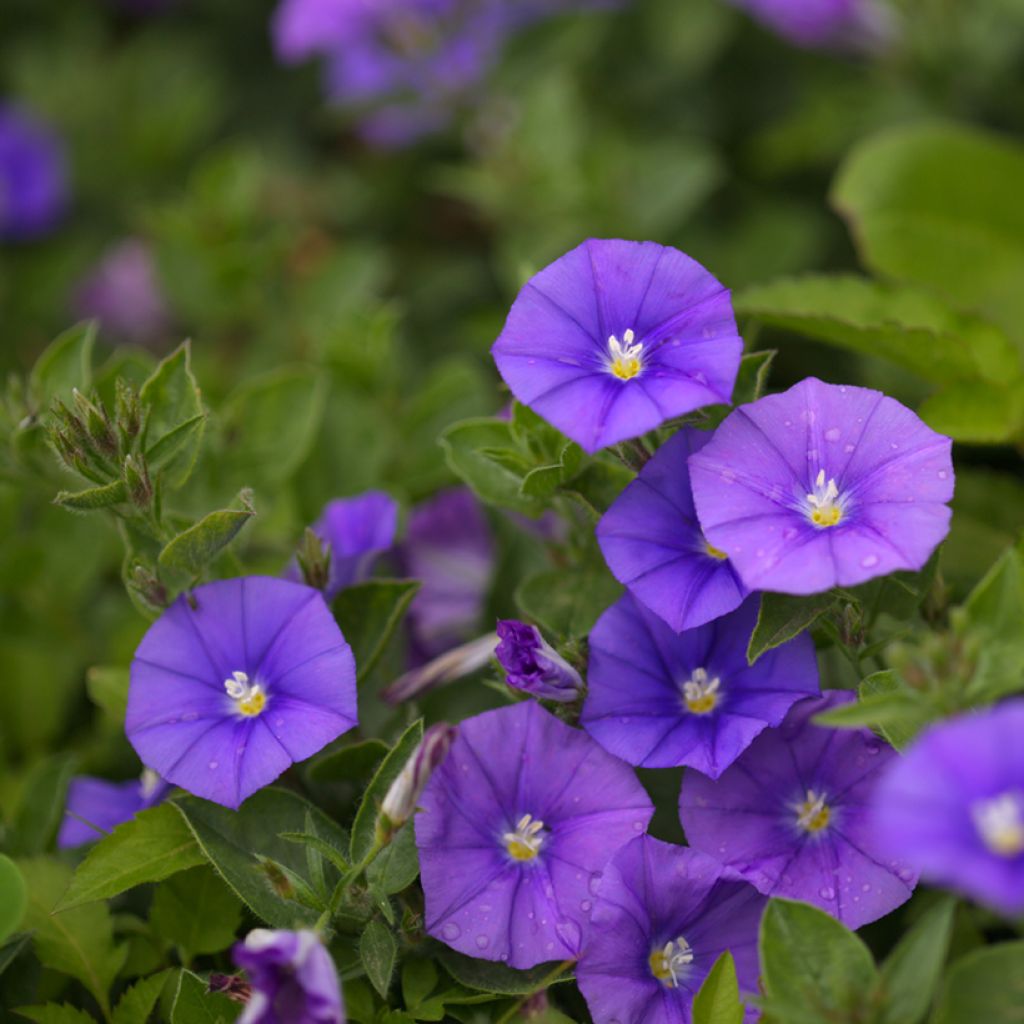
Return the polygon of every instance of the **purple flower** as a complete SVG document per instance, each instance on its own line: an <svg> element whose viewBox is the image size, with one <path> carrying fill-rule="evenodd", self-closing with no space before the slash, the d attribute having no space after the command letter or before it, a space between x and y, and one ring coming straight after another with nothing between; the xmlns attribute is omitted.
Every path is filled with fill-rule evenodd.
<svg viewBox="0 0 1024 1024"><path fill-rule="evenodd" d="M232 808L279 776L292 763L305 759L356 724L355 666L352 653L318 590L278 578L252 576L209 583L177 599L146 632L132 663L126 722L126 734L144 763L189 792Z"/></svg>
<svg viewBox="0 0 1024 1024"><path fill-rule="evenodd" d="M69 190L64 149L60 139L52 130L29 113L7 103L0 103L0 239L15 241L33 240L51 232L64 216L69 202Z"/></svg>
<svg viewBox="0 0 1024 1024"><path fill-rule="evenodd" d="M142 343L155 340L168 329L170 314L158 278L151 248L141 239L127 238L107 251L90 275L81 282L73 298L74 311L79 317L99 319L104 329L129 342Z"/></svg>
<svg viewBox="0 0 1024 1024"><path fill-rule="evenodd" d="M879 392L865 388L830 385L809 377L782 394L769 396L731 412L704 448L689 458L690 476L698 517L708 542L725 553L747 588L809 595L838 585L851 586L897 570L920 570L948 531L954 481L950 440L932 431L906 407Z"/></svg>
<svg viewBox="0 0 1024 1024"><path fill-rule="evenodd" d="M477 634L492 576L494 558L491 531L480 505L467 488L454 487L442 491L412 510L402 551L406 572L421 581L421 588L409 607L409 625L417 658L421 660L433 657Z"/></svg>
<svg viewBox="0 0 1024 1024"><path fill-rule="evenodd" d="M323 593L329 602L342 590L368 578L378 557L393 545L397 525L398 505L386 492L370 491L353 497L333 500L327 503L311 530L330 548L329 580ZM298 580L301 576L294 562L287 571L287 577Z"/></svg>
<svg viewBox="0 0 1024 1024"><path fill-rule="evenodd" d="M533 701L525 701L464 720L449 756L427 785L415 826L426 903L425 918L428 933L463 953L525 969L542 961L577 957L599 875L615 851L646 828L654 809L632 770L600 749L586 734L570 728Z"/></svg>
<svg viewBox="0 0 1024 1024"><path fill-rule="evenodd" d="M235 963L247 971L252 983L252 995L237 1024L344 1024L345 1018L341 992L333 960L315 932L308 930L299 931L256 929L249 933L244 942L235 945L232 952Z"/></svg>
<svg viewBox="0 0 1024 1024"><path fill-rule="evenodd" d="M702 449L712 434L684 427L664 444L601 518L597 528L597 538L611 572L641 602L677 631L699 626L737 608L748 592L724 554L708 544L702 533L693 504L687 460L691 454Z"/></svg>
<svg viewBox="0 0 1024 1024"><path fill-rule="evenodd" d="M457 727L444 723L438 723L428 729L414 752L388 790L382 803L380 814L389 829L398 828L416 812L424 788L432 775L447 757L458 732Z"/></svg>
<svg viewBox="0 0 1024 1024"><path fill-rule="evenodd" d="M496 658L507 673L506 680L509 686L526 692L538 698L561 702L572 702L579 696L583 683L578 672L549 646L535 627L515 620L501 620L496 627L500 641L494 653Z"/></svg>
<svg viewBox="0 0 1024 1024"><path fill-rule="evenodd" d="M587 695L580 724L607 750L632 764L650 768L686 765L716 779L767 727L780 725L790 708L804 697L818 692L818 670L813 643L806 633L762 655L753 666L747 664L746 649L758 616L758 597L750 597L738 610L711 623L678 634L627 594L603 614L591 632Z"/></svg>
<svg viewBox="0 0 1024 1024"><path fill-rule="evenodd" d="M97 840L117 826L132 819L139 812L162 802L172 788L155 773L147 768L139 779L118 783L88 776L79 776L72 779L68 791L65 813L57 839L57 846L62 849L80 846Z"/></svg>
<svg viewBox="0 0 1024 1024"><path fill-rule="evenodd" d="M1018 699L1000 706L937 725L923 734L883 775L875 792L874 826L886 851L913 866L927 880L951 887L1012 917L1024 914L1024 747L1024 700Z"/></svg>
<svg viewBox="0 0 1024 1024"><path fill-rule="evenodd" d="M765 731L716 782L691 771L684 774L679 813L690 845L712 854L766 894L802 900L818 906L853 929L885 915L909 899L918 878L907 862L886 857L870 820L869 806L881 772L897 757L892 748L866 730L835 730L811 724L813 716L852 699L850 692L832 691L796 704L780 728Z"/></svg>
<svg viewBox="0 0 1024 1024"><path fill-rule="evenodd" d="M697 262L675 249L648 242L588 240L534 276L520 291L492 351L500 373L516 397L590 452L655 429L665 421L712 403L729 403L743 346L737 332L728 291Z"/></svg>
<svg viewBox="0 0 1024 1024"><path fill-rule="evenodd" d="M734 5L745 10L765 25L798 46L810 48L875 48L891 39L895 28L892 12L873 0L728 0Z"/></svg>
<svg viewBox="0 0 1024 1024"><path fill-rule="evenodd" d="M730 950L734 958L741 990L756 992L759 971L757 941L760 918L767 900L749 884L732 878L718 862L700 852L642 836L631 841L614 856L601 879L586 943L577 970L577 980L595 1023L690 1024L693 998L721 952Z"/></svg>

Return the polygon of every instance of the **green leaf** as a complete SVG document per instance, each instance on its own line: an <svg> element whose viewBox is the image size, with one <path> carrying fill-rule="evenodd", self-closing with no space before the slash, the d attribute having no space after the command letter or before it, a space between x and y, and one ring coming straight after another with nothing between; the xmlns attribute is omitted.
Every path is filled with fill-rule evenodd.
<svg viewBox="0 0 1024 1024"><path fill-rule="evenodd" d="M732 954L727 949L717 959L701 986L694 1000L692 1012L692 1024L743 1024L744 1008L740 1000L738 982Z"/></svg>
<svg viewBox="0 0 1024 1024"><path fill-rule="evenodd" d="M868 727L877 729L895 749L903 749L918 732L936 716L936 710L924 694L908 687L894 670L883 670L866 677L859 686L859 699L855 702L839 705L814 717L816 723L835 728L859 728Z"/></svg>
<svg viewBox="0 0 1024 1024"><path fill-rule="evenodd" d="M86 687L90 700L106 714L113 723L122 727L125 719L130 675L128 668L109 666L93 666L88 671L86 677Z"/></svg>
<svg viewBox="0 0 1024 1024"><path fill-rule="evenodd" d="M47 409L55 397L67 398L74 387L83 392L88 391L92 383L92 355L98 326L93 320L76 325L62 333L45 349L36 362L29 377L29 389L40 410Z"/></svg>
<svg viewBox="0 0 1024 1024"><path fill-rule="evenodd" d="M91 849L76 871L70 885L59 902L59 909L64 910L98 900L109 898L143 883L155 882L203 863L204 857L192 834L177 812L167 803L138 813L133 819L118 826Z"/></svg>
<svg viewBox="0 0 1024 1024"><path fill-rule="evenodd" d="M288 479L308 455L321 423L325 397L325 382L321 373L313 368L300 366L280 369L246 382L233 393L223 408L223 429L227 444L223 471L244 485L255 483L275 485Z"/></svg>
<svg viewBox="0 0 1024 1024"><path fill-rule="evenodd" d="M360 937L359 946L360 959L369 979L380 996L386 999L397 957L397 942L390 929L379 920L371 920Z"/></svg>
<svg viewBox="0 0 1024 1024"><path fill-rule="evenodd" d="M521 996L533 993L549 978L557 963L553 962L543 963L524 971L515 970L499 962L481 960L469 957L436 943L431 943L431 948L450 975L464 987L477 991L502 995ZM550 984L557 984L572 981L575 975L568 969Z"/></svg>
<svg viewBox="0 0 1024 1024"><path fill-rule="evenodd" d="M494 453L506 450L518 457L518 444L511 424L507 421L495 418L474 418L454 424L442 433L440 440L449 466L474 492L485 503L531 515L538 515L543 511L544 503L521 492L524 477L530 466L527 460L522 473L509 468L509 464L495 457Z"/></svg>
<svg viewBox="0 0 1024 1024"><path fill-rule="evenodd" d="M304 832L310 819L314 823L317 834L342 850L347 844L347 835L321 811L291 791L269 787L253 795L236 812L189 795L175 799L171 805L187 823L206 857L220 875L257 917L273 927L287 928L314 924L319 914L299 901L291 884L266 861L276 862L304 880L308 869L304 847L280 838L280 832Z"/></svg>
<svg viewBox="0 0 1024 1024"><path fill-rule="evenodd" d="M69 1004L60 1004L51 1003L43 1005L19 1007L16 1011L19 1015L40 1024L95 1024L95 1018L84 1011Z"/></svg>
<svg viewBox="0 0 1024 1024"><path fill-rule="evenodd" d="M956 903L951 897L941 897L936 904L927 910L909 931L905 933L882 965L878 999L883 1006L876 1018L876 1024L917 1024L925 1018L940 979L949 946Z"/></svg>
<svg viewBox="0 0 1024 1024"><path fill-rule="evenodd" d="M151 923L160 936L185 951L184 959L189 960L198 955L215 953L225 949L232 943L241 920L242 906L238 898L211 868L205 865L179 873L158 886L154 895L150 913Z"/></svg>
<svg viewBox="0 0 1024 1024"><path fill-rule="evenodd" d="M808 596L798 596L770 593L764 593L761 598L758 619L748 645L747 658L749 664L753 665L762 654L785 643L813 625L816 620L830 610L834 604L834 597L830 592Z"/></svg>
<svg viewBox="0 0 1024 1024"><path fill-rule="evenodd" d="M760 398L765 392L772 365L778 350L768 349L744 354L741 359L731 401L734 406L751 403Z"/></svg>
<svg viewBox="0 0 1024 1024"><path fill-rule="evenodd" d="M992 638L1018 642L1021 637L1021 623L1024 619L1024 549L1019 545L1007 549L970 593L963 607L971 626L985 631Z"/></svg>
<svg viewBox="0 0 1024 1024"><path fill-rule="evenodd" d="M27 904L27 894L25 881L16 864L5 855L0 854L0 944L16 931L21 923Z"/></svg>
<svg viewBox="0 0 1024 1024"><path fill-rule="evenodd" d="M322 755L311 762L307 770L308 779L317 782L358 781L369 777L386 755L389 749L386 743L375 738L341 746Z"/></svg>
<svg viewBox="0 0 1024 1024"><path fill-rule="evenodd" d="M1024 425L1024 386L1018 383L1000 385L979 381L963 381L949 386L924 401L918 409L920 417L935 430L960 442L986 444L1007 441L1018 435Z"/></svg>
<svg viewBox="0 0 1024 1024"><path fill-rule="evenodd" d="M307 859L311 856L311 851L333 864L339 872L347 872L351 866L347 860L344 853L319 836L304 832L284 832L279 834L280 838L303 845L307 847Z"/></svg>
<svg viewBox="0 0 1024 1024"><path fill-rule="evenodd" d="M372 862L367 872L367 879L371 886L386 896L400 892L409 886L419 876L419 863L413 823L409 821L396 833L389 844Z"/></svg>
<svg viewBox="0 0 1024 1024"><path fill-rule="evenodd" d="M227 545L229 545L242 528L255 513L250 502L252 494L242 491L237 500L243 505L243 509L223 509L209 513L196 523L173 538L161 551L158 560L161 568L177 570L195 577L202 574Z"/></svg>
<svg viewBox="0 0 1024 1024"><path fill-rule="evenodd" d="M865 265L884 276L923 285L964 308L989 314L1020 341L1024 319L1024 217L1019 204L1019 182L1024 179L1024 149L1013 140L964 126L931 122L888 129L858 144L846 160L834 184L831 200L848 222Z"/></svg>
<svg viewBox="0 0 1024 1024"><path fill-rule="evenodd" d="M1024 1004L1024 941L1019 940L986 947L968 954L955 962L945 975L942 989L932 1024L1019 1024L1021 1009Z"/></svg>
<svg viewBox="0 0 1024 1024"><path fill-rule="evenodd" d="M403 963L401 979L402 998L407 1008L412 1011L429 997L437 986L439 978L437 968L431 960L410 958Z"/></svg>
<svg viewBox="0 0 1024 1024"><path fill-rule="evenodd" d="M1018 362L1018 353L1003 331L982 319L954 311L925 291L848 276L805 276L775 282L745 290L734 301L738 313L753 315L763 323L789 330L865 355L884 359L938 384L957 384L965 378L982 378L996 383L1006 380L1007 370Z"/></svg>
<svg viewBox="0 0 1024 1024"><path fill-rule="evenodd" d="M580 638L588 634L601 613L617 600L623 590L603 565L592 565L579 568L544 570L527 577L516 590L515 600L524 615L535 622L546 632L563 641Z"/></svg>
<svg viewBox="0 0 1024 1024"><path fill-rule="evenodd" d="M859 937L833 918L815 907L795 901L771 899L761 920L759 942L766 1016L791 1024L818 1024L830 1020L857 1020L877 980L877 973L871 953Z"/></svg>
<svg viewBox="0 0 1024 1024"><path fill-rule="evenodd" d="M76 763L71 756L60 754L35 762L25 780L11 824L11 833L7 843L8 851L17 854L37 854L47 849L56 832L64 812L67 788Z"/></svg>
<svg viewBox="0 0 1024 1024"><path fill-rule="evenodd" d="M106 903L96 903L61 912L54 909L58 899L70 880L71 868L53 859L38 858L18 862L27 885L29 900L24 922L26 929L33 931L33 944L37 957L44 966L77 979L95 998L106 1017L109 1007L108 991L126 959L127 945L114 945L112 919Z"/></svg>
<svg viewBox="0 0 1024 1024"><path fill-rule="evenodd" d="M353 822L351 838L350 859L353 864L358 864L368 855L375 842L375 828L380 806L389 788L416 749L423 735L423 723L420 718L407 728L379 767L368 787Z"/></svg>
<svg viewBox="0 0 1024 1024"><path fill-rule="evenodd" d="M4 973L19 956L31 938L28 932L20 932L10 936L7 940L0 944L0 976Z"/></svg>
<svg viewBox="0 0 1024 1024"><path fill-rule="evenodd" d="M60 491L54 498L54 504L71 511L92 511L107 508L125 502L127 498L127 492L125 482L119 479L105 485L91 488L78 492Z"/></svg>
<svg viewBox="0 0 1024 1024"><path fill-rule="evenodd" d="M363 582L342 590L333 603L333 611L340 627L354 654L358 680L366 679L373 669L421 585L418 580L403 580L382 579Z"/></svg>
<svg viewBox="0 0 1024 1024"><path fill-rule="evenodd" d="M143 441L143 449L151 469L158 469L172 488L180 487L191 473L201 445L205 416L199 388L191 369L191 344L187 341L163 359L141 388L140 399L146 419Z"/></svg>
<svg viewBox="0 0 1024 1024"><path fill-rule="evenodd" d="M242 1008L222 993L208 993L208 985L201 978L189 971L181 970L170 1016L171 1024L229 1024L236 1020Z"/></svg>
<svg viewBox="0 0 1024 1024"><path fill-rule="evenodd" d="M144 1024L149 1018L164 988L173 972L169 970L165 970L137 982L123 993L113 1013L112 1024Z"/></svg>

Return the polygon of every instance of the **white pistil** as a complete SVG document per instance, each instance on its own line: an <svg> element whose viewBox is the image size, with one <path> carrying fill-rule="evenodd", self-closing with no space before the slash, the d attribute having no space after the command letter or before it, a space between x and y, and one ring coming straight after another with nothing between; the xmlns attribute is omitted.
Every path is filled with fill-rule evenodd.
<svg viewBox="0 0 1024 1024"><path fill-rule="evenodd" d="M649 965L652 975L667 987L674 988L678 986L680 971L694 961L694 953L687 940L680 935L676 940L667 942L663 948L654 950L649 957Z"/></svg>
<svg viewBox="0 0 1024 1024"><path fill-rule="evenodd" d="M158 773L149 768L145 768L141 774L140 779L140 788L141 794L144 799L149 799L160 785L162 780Z"/></svg>
<svg viewBox="0 0 1024 1024"><path fill-rule="evenodd" d="M809 833L817 833L827 827L831 816L831 812L823 793L818 793L814 790L808 790L804 801L794 806L797 816L796 821L798 826Z"/></svg>
<svg viewBox="0 0 1024 1024"><path fill-rule="evenodd" d="M224 688L228 695L235 703L237 711L243 716L252 717L260 714L266 706L267 696L262 686L258 683L250 683L249 676L244 671L234 671L230 677L224 681Z"/></svg>
<svg viewBox="0 0 1024 1024"><path fill-rule="evenodd" d="M537 856L545 838L542 832L544 825L542 821L533 819L531 814L525 814L518 820L515 831L503 833L502 839L510 856L517 861L531 861Z"/></svg>
<svg viewBox="0 0 1024 1024"><path fill-rule="evenodd" d="M688 710L695 714L707 714L714 710L720 698L720 677L710 678L706 669L700 666L694 670L690 679L684 683L682 689L684 702Z"/></svg>
<svg viewBox="0 0 1024 1024"><path fill-rule="evenodd" d="M992 798L976 802L970 808L976 829L988 849L997 855L1008 858L1015 857L1024 852L1024 794L1008 791Z"/></svg>
<svg viewBox="0 0 1024 1024"><path fill-rule="evenodd" d="M815 480L813 492L806 495L808 517L814 525L820 528L825 528L833 526L839 523L843 515L844 503L840 498L838 487L834 478L830 478L826 481L824 469L820 469Z"/></svg>
<svg viewBox="0 0 1024 1024"><path fill-rule="evenodd" d="M610 336L608 340L609 358L608 363L608 371L621 380L629 380L639 375L643 368L641 358L643 342L635 342L635 335L633 329L628 329L624 332L622 342L614 335Z"/></svg>

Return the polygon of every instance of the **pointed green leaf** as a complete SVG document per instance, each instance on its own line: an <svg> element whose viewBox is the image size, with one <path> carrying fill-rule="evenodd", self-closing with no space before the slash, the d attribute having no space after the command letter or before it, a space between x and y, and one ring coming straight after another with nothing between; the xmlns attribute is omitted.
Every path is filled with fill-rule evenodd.
<svg viewBox="0 0 1024 1024"><path fill-rule="evenodd" d="M704 980L694 1000L692 1012L692 1024L743 1024L744 1008L740 1000L738 984L734 960L730 952L727 950L718 957L709 973Z"/></svg>
<svg viewBox="0 0 1024 1024"><path fill-rule="evenodd" d="M144 1024L152 1013L158 999L173 973L169 970L165 970L138 981L123 993L113 1013L112 1024Z"/></svg>
<svg viewBox="0 0 1024 1024"><path fill-rule="evenodd" d="M16 931L20 925L27 905L27 893L24 879L16 864L4 855L0 853L0 944Z"/></svg>
<svg viewBox="0 0 1024 1024"><path fill-rule="evenodd" d="M118 826L91 849L76 871L70 885L60 901L59 908L63 910L113 896L144 883L159 881L176 873L203 864L204 857L191 832L174 809L165 803L137 814L133 819Z"/></svg>
<svg viewBox="0 0 1024 1024"><path fill-rule="evenodd" d="M41 1024L95 1024L95 1018L83 1010L68 1004L49 1003L44 1005L19 1007L15 1012L20 1016Z"/></svg>
<svg viewBox="0 0 1024 1024"><path fill-rule="evenodd" d="M162 361L140 389L140 398L146 418L143 447L148 456L154 456L153 467L159 466L162 474L172 487L180 487L189 476L198 455L202 437L202 420L205 416L199 388L191 369L191 345L187 341Z"/></svg>
<svg viewBox="0 0 1024 1024"><path fill-rule="evenodd" d="M344 636L352 648L359 681L367 678L401 621L408 607L421 585L418 580L379 579L366 581L342 590L333 603L333 611Z"/></svg>
<svg viewBox="0 0 1024 1024"><path fill-rule="evenodd" d="M932 1019L933 1024L1019 1024L1024 1003L1024 941L1017 940L984 947L958 959L945 974L942 989L936 1011Z"/></svg>
<svg viewBox="0 0 1024 1024"><path fill-rule="evenodd" d="M179 977L170 1017L171 1024L231 1024L241 1013L242 1007L223 994L208 992L208 983L190 971L182 970Z"/></svg>
<svg viewBox="0 0 1024 1024"><path fill-rule="evenodd" d="M587 635L601 613L621 595L622 589L604 565L592 565L577 569L544 570L527 577L520 585L515 594L515 601L526 617L536 622L542 629L561 641L577 639Z"/></svg>
<svg viewBox="0 0 1024 1024"><path fill-rule="evenodd" d="M57 830L64 811L67 788L76 763L71 756L58 754L37 762L30 770L22 789L13 819L7 845L9 851L18 855L40 853L47 849Z"/></svg>
<svg viewBox="0 0 1024 1024"><path fill-rule="evenodd" d="M128 496L124 481L119 479L108 484L76 492L61 491L54 497L54 504L71 511L92 511L106 508L125 502Z"/></svg>
<svg viewBox="0 0 1024 1024"><path fill-rule="evenodd" d="M243 504L243 509L223 509L209 513L196 523L173 538L161 551L158 560L162 568L175 570L194 576L202 574L206 569L233 540L255 512L250 503L251 496L243 491L237 499Z"/></svg>
<svg viewBox="0 0 1024 1024"><path fill-rule="evenodd" d="M752 666L764 652L782 645L813 625L815 621L833 607L835 599L829 592L805 597L771 593L762 594L757 623L748 644L747 659Z"/></svg>
<svg viewBox="0 0 1024 1024"><path fill-rule="evenodd" d="M36 362L29 377L30 390L41 411L47 409L54 398L68 398L73 388L86 392L92 385L92 355L98 326L93 320L76 325L62 333L45 349Z"/></svg>
<svg viewBox="0 0 1024 1024"><path fill-rule="evenodd" d="M543 963L526 970L516 970L496 961L487 961L463 955L438 943L431 943L428 948L440 961L451 977L464 986L475 991L499 995L522 996L536 992L546 981L553 985L572 981L574 977L572 970L568 969L554 980L550 980L553 970L559 965L555 962Z"/></svg>
<svg viewBox="0 0 1024 1024"><path fill-rule="evenodd" d="M227 948L233 941L242 917L242 905L237 896L209 866L204 865L181 872L161 883L154 894L150 914L150 921L158 934L184 951L188 961L198 955L217 953Z"/></svg>
<svg viewBox="0 0 1024 1024"><path fill-rule="evenodd" d="M380 996L386 1000L397 957L397 942L391 930L379 920L375 919L370 922L364 930L359 940L359 952L361 961L369 979Z"/></svg>

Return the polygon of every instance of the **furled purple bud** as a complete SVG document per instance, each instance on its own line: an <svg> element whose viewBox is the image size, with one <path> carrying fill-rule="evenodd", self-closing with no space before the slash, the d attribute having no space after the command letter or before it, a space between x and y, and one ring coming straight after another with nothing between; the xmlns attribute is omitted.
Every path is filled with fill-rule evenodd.
<svg viewBox="0 0 1024 1024"><path fill-rule="evenodd" d="M251 996L239 1020L239 1024L344 1024L345 1014L335 964L317 934L309 929L299 931L255 929L233 949L233 959L248 973L252 987Z"/></svg>
<svg viewBox="0 0 1024 1024"><path fill-rule="evenodd" d="M583 684L579 673L546 642L535 627L515 620L500 620L496 628L500 641L494 654L506 673L506 680L510 686L539 698L566 703L577 700Z"/></svg>
<svg viewBox="0 0 1024 1024"><path fill-rule="evenodd" d="M458 731L456 727L447 723L438 723L427 729L419 745L387 792L381 808L380 823L385 831L393 831L407 821L416 810L422 792L434 771L441 765L447 756Z"/></svg>

